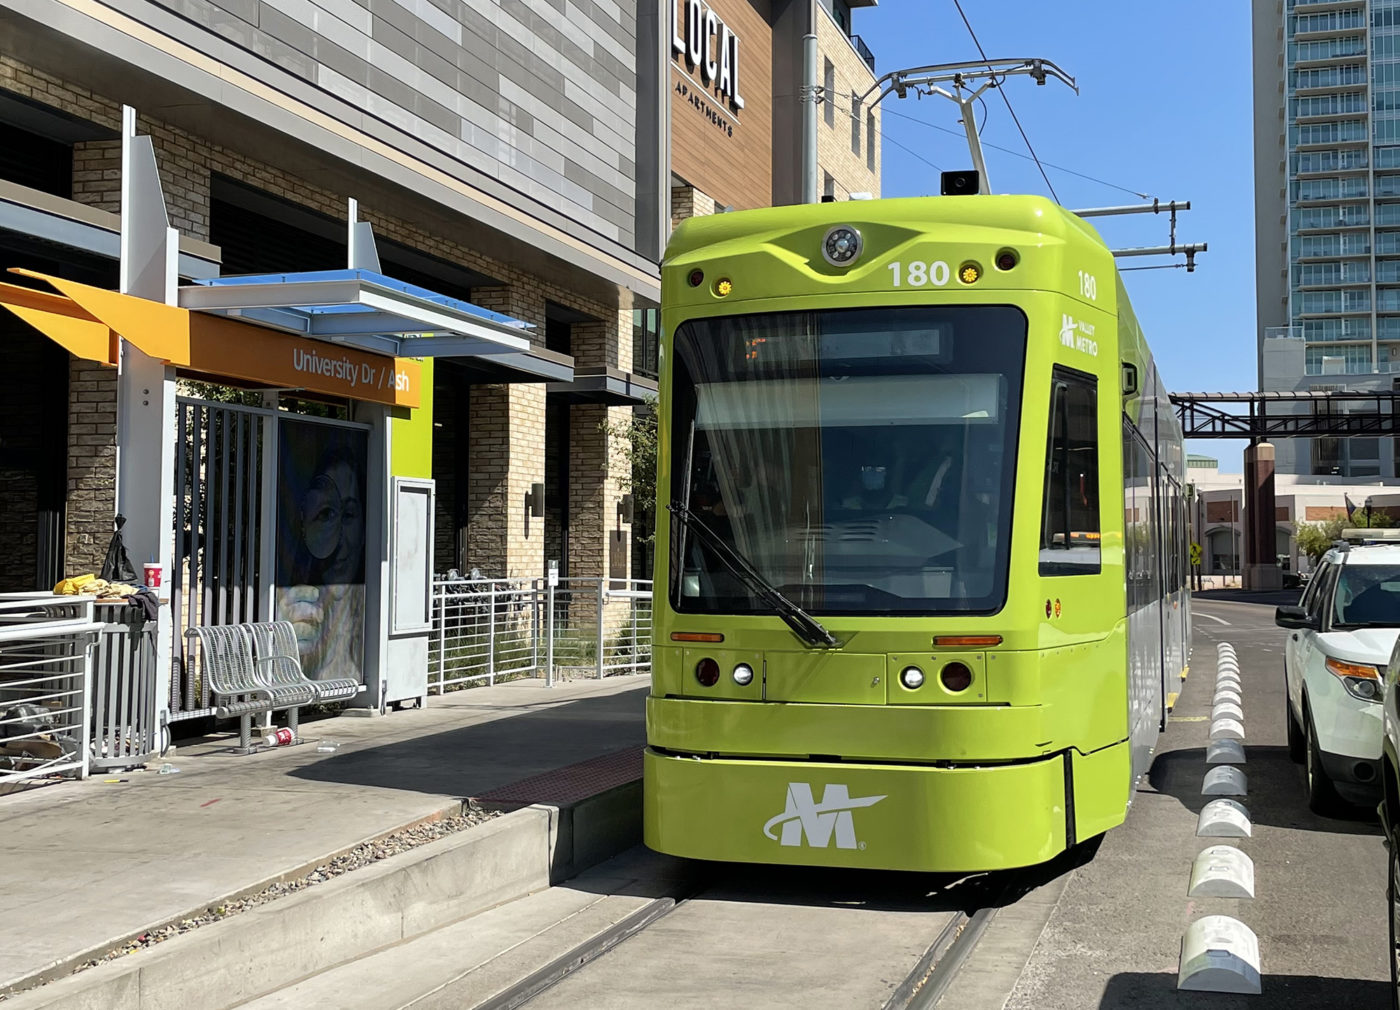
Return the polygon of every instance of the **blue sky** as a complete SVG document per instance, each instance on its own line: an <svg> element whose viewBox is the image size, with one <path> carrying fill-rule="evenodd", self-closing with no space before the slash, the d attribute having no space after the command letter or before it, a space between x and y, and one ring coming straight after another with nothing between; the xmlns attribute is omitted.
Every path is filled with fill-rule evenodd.
<svg viewBox="0 0 1400 1010"><path fill-rule="evenodd" d="M961 1L988 58L1043 56L1077 79L1079 96L1054 80L1039 88L1028 77L1010 78L1006 91L1041 162L1049 162L1160 199L1190 200L1193 209L1179 216L1178 240L1210 243L1193 273L1178 269L1126 273L1128 291L1170 391L1247 390L1256 387L1251 35L1249 4L1189 0L1166 7L1120 0L1077 0L1072 4L1039 0ZM891 98L883 102L883 196L912 196L938 193L938 171L971 167L955 106L944 98ZM880 0L879 7L856 10L853 27L875 53L877 74L907 67L974 59L979 55L951 0ZM1061 204L1073 208L1140 203L1132 194L1046 167ZM995 192L1050 193L1032 161L987 147L988 173ZM1110 245L1123 247L1167 244L1166 214L1094 220ZM1025 155L1026 148L1000 96L987 93L984 141ZM1197 441L1188 449L1220 458L1222 470L1239 471L1243 442ZM1136 258L1119 261L1123 267L1168 261ZM923 124L958 131L956 137Z"/></svg>

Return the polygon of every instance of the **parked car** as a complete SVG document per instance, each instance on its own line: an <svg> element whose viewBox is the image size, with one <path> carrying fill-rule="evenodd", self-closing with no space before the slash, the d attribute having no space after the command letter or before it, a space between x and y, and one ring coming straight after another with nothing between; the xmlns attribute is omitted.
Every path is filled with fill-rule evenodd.
<svg viewBox="0 0 1400 1010"><path fill-rule="evenodd" d="M1340 546L1328 552L1314 572L1298 606L1278 607L1275 623L1291 631L1285 644L1286 715L1289 756L1306 765L1309 807L1322 814L1335 810L1340 800L1369 806L1379 801L1382 787L1382 674L1390 665L1400 631L1400 545L1372 545L1352 547Z"/></svg>
<svg viewBox="0 0 1400 1010"><path fill-rule="evenodd" d="M1378 811L1387 843L1388 881L1387 894L1389 931L1391 947L1391 1010L1400 1010L1400 921L1400 859L1400 786L1400 639L1397 640L1384 674L1382 709L1383 725L1382 796Z"/></svg>

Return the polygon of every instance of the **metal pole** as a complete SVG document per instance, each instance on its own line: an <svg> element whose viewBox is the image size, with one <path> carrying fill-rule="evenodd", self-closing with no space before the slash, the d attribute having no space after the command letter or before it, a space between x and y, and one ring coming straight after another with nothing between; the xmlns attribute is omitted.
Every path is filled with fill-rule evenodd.
<svg viewBox="0 0 1400 1010"><path fill-rule="evenodd" d="M1191 210L1191 205L1189 201L1172 201L1164 203L1155 199L1152 203L1148 204L1090 208L1070 211L1070 213L1083 218L1148 213L1173 212Z"/></svg>
<svg viewBox="0 0 1400 1010"><path fill-rule="evenodd" d="M606 591L606 583L604 578L600 578L597 586L596 617L597 626L595 664L597 678L601 680L604 675L604 658L603 654L605 637L604 622L604 610Z"/></svg>
<svg viewBox="0 0 1400 1010"><path fill-rule="evenodd" d="M92 678L95 654L97 650L96 636L85 631L77 644L83 653L81 684L81 698L79 715L80 725L80 760L79 779L85 779L90 775L91 745ZM87 602L84 607L89 625L94 622L93 603Z"/></svg>
<svg viewBox="0 0 1400 1010"><path fill-rule="evenodd" d="M1119 249L1111 250L1113 256L1119 257L1186 254L1191 255L1207 251L1208 243L1196 243L1162 246Z"/></svg>
<svg viewBox="0 0 1400 1010"><path fill-rule="evenodd" d="M967 138L974 168L978 172L979 184L979 194L987 194L991 193L983 151L977 131L975 109L972 104L973 98L957 98L961 110L962 120Z"/></svg>
<svg viewBox="0 0 1400 1010"><path fill-rule="evenodd" d="M808 204L817 203L817 56L818 52L816 35L808 33L803 38L803 86L801 92L802 111L801 120L802 148L802 202ZM832 101L834 96L824 96L826 101Z"/></svg>
<svg viewBox="0 0 1400 1010"><path fill-rule="evenodd" d="M494 658L495 636L495 610L496 606L495 585L494 581L489 584L489 609L487 652L488 685L494 686L495 665Z"/></svg>
<svg viewBox="0 0 1400 1010"><path fill-rule="evenodd" d="M445 660L445 633L446 613L447 583L443 583L437 595L438 627L438 690L440 697L444 692Z"/></svg>
<svg viewBox="0 0 1400 1010"><path fill-rule="evenodd" d="M551 578L548 583L547 594L546 633L547 637L546 654L546 687L553 687L554 659L555 589L554 582Z"/></svg>

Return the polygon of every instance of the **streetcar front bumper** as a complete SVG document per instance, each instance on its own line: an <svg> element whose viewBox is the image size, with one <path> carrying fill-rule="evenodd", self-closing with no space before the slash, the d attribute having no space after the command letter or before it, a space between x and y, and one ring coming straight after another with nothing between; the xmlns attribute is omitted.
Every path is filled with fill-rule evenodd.
<svg viewBox="0 0 1400 1010"><path fill-rule="evenodd" d="M651 849L682 857L708 860L938 872L969 872L1027 866L1050 860L1072 843L1073 812L1065 797L1073 772L1085 759L1071 752L1019 763L969 767L717 758L671 754L648 748L644 763L644 838ZM1114 769L1125 772L1126 748L1112 748L1091 761L1091 778Z"/></svg>

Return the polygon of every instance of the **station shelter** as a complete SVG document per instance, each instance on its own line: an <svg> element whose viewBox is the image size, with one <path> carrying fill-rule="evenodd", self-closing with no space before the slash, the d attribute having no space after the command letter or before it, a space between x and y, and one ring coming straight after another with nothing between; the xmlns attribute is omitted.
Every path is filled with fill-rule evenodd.
<svg viewBox="0 0 1400 1010"><path fill-rule="evenodd" d="M127 551L139 574L148 561L160 569L154 676L159 725L213 714L212 700L184 631L194 626L284 619L294 624L304 670L310 678L352 677L366 686L353 704L378 709L426 695L434 543L433 418L434 364L439 358L484 369L533 371L526 322L382 273L373 233L350 206L345 266L272 274L221 276L218 266L170 227L150 139L136 135L134 111L127 109L122 134L122 202L116 278L94 257L94 270L75 281L72 257L38 244L28 265L10 265L0 302L14 318L6 324L41 366L27 379L36 406L57 395L47 414L64 412L62 399L87 396L82 382L46 382L42 363L53 357L56 375L69 354L92 367L95 382L117 380L116 455L93 476L63 466L62 444L79 433L46 430L43 410L18 427L34 445L21 454L29 469L22 505L38 518L21 569L42 585L65 576L62 521L43 543L45 501L61 495L65 479L112 480ZM557 362L551 378L573 379Z"/></svg>

